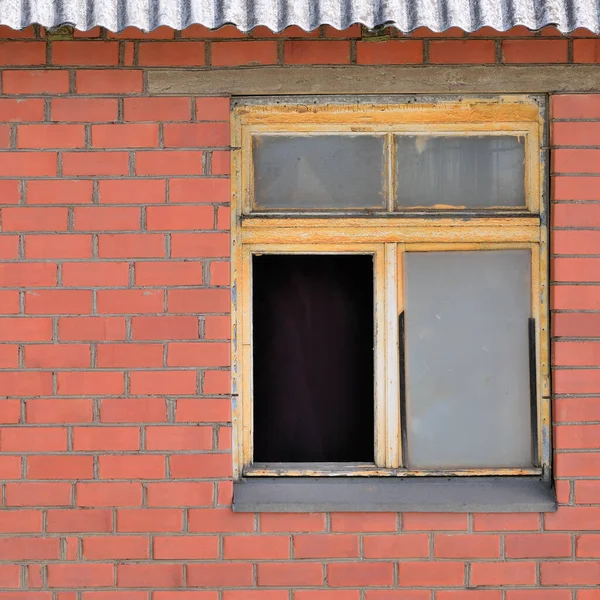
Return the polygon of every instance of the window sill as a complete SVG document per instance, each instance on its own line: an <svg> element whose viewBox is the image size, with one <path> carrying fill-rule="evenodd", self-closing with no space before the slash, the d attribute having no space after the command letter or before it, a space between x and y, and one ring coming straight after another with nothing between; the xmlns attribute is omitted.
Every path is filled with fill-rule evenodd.
<svg viewBox="0 0 600 600"><path fill-rule="evenodd" d="M552 512L557 510L556 496L553 487L538 477L432 477L410 478L324 477L309 478L305 477L256 477L234 482L234 495L233 510L237 512L396 512L401 511L432 512Z"/></svg>

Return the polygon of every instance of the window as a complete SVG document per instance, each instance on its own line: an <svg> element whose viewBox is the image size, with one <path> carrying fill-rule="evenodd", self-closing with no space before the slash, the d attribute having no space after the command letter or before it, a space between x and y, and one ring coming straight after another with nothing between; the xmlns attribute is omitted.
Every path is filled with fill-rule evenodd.
<svg viewBox="0 0 600 600"><path fill-rule="evenodd" d="M523 96L480 99L396 99L388 105L373 99L294 99L237 101L234 111L233 283L234 289L234 469L236 478L332 476L397 478L487 476L550 478L546 209L544 205L543 100Z"/></svg>

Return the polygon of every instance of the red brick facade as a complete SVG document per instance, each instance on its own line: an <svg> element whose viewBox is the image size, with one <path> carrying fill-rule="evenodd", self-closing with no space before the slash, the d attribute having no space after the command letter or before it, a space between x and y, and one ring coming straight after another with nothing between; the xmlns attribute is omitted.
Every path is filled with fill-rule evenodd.
<svg viewBox="0 0 600 600"><path fill-rule="evenodd" d="M359 26L340 33L325 26L309 35L293 28L277 36L261 28L248 36L228 27L216 32L193 26L179 35L164 27L146 36L136 31L75 33L75 41L46 41L39 31L0 29L1 94L0 99L0 600L599 600L600 581L600 341L600 211L600 74L597 93L552 96L552 279L555 463L559 511L551 514L232 514L231 439L229 385L229 98L149 97L145 74L154 67L313 64L391 64L600 63L600 40L582 31L564 38L551 28L535 33L519 28L505 34L484 30L471 34L418 32L380 42L362 40Z"/></svg>

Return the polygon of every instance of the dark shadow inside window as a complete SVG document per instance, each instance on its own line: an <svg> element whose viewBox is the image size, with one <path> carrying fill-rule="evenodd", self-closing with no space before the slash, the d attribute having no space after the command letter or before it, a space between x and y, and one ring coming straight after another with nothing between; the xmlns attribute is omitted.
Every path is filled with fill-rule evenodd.
<svg viewBox="0 0 600 600"><path fill-rule="evenodd" d="M374 348L373 257L369 255L259 255L253 257L254 429L254 462L374 462Z"/></svg>

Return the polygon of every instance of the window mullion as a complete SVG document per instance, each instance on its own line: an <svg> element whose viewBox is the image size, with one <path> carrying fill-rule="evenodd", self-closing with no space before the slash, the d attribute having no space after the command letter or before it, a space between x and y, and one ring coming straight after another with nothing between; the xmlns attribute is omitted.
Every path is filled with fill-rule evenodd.
<svg viewBox="0 0 600 600"><path fill-rule="evenodd" d="M385 301L385 364L386 368L385 397L386 429L386 441L385 466L389 468L398 468L400 464L400 400L398 337L398 297L397 293L398 265L398 243L385 243L385 281L384 285Z"/></svg>

